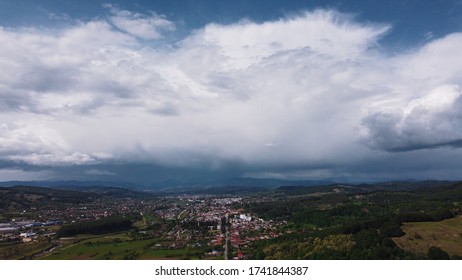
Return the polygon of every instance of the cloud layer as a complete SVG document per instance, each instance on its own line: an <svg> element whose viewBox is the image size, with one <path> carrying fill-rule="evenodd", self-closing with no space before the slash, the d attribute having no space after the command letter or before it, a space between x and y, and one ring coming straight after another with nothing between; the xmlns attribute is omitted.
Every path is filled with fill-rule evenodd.
<svg viewBox="0 0 462 280"><path fill-rule="evenodd" d="M38 28L0 28L0 159L13 164L46 167L88 165L87 174L113 177L120 173L94 167L100 164L150 163L161 166L194 168L200 166L212 171L228 168L230 163L237 163L249 169L249 174L278 176L286 174L302 177L329 177L341 172L353 175L356 167L373 159L393 160L393 154L420 151L449 147L459 148L462 144L461 90L462 74L462 33L451 34L401 54L391 54L380 45L380 39L393 29L390 25L357 22L352 16L329 10L317 10L278 20L258 23L247 20L228 25L212 23L192 32L174 45L156 44L175 31L176 25L164 16L155 13L139 14L107 5L109 17L74 24L62 29Z"/></svg>
<svg viewBox="0 0 462 280"><path fill-rule="evenodd" d="M121 10L117 7L110 4L102 5L111 12L111 16L109 18L109 22L112 24L118 29L140 39L158 39L162 37L162 31L174 31L176 28L174 23L168 20L164 16L160 16L153 12L149 15L131 12L126 10Z"/></svg>

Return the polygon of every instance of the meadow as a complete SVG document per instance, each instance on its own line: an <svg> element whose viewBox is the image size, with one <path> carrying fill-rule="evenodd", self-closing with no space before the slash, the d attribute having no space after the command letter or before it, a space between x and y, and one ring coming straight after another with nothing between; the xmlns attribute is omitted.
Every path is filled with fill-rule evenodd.
<svg viewBox="0 0 462 280"><path fill-rule="evenodd" d="M426 255L429 248L433 246L443 250L452 256L462 256L462 216L456 216L458 217L437 222L422 222L404 223L402 228L405 233L403 237L398 237L393 239L397 245L406 251L410 251L422 255Z"/></svg>

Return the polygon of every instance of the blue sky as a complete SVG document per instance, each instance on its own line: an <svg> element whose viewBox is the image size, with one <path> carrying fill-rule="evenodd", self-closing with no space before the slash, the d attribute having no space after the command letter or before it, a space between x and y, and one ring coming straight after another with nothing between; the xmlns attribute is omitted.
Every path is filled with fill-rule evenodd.
<svg viewBox="0 0 462 280"><path fill-rule="evenodd" d="M97 0L93 1L53 0L42 1L30 0L20 1L0 1L0 21L3 26L32 26L36 25L53 26L59 22L49 14L54 14L58 16L66 15L74 19L89 20L107 15L107 11L102 5L109 3L114 4L123 9L141 12L148 10L167 16L171 20L175 21L182 32L188 32L192 29L200 28L211 22L226 24L235 22L244 18L258 22L262 22L296 14L301 11L319 8L334 9L346 13L352 13L359 21L370 22L384 22L393 24L393 31L385 37L384 42L394 46L405 47L428 40L429 35L438 37L453 32L458 32L462 27L462 2L445 0L425 1L413 0L401 1L397 0L385 1L372 0L328 1L321 0L301 1L291 1L277 0L269 1L261 0L247 1L243 0L229 1L200 0L152 1L113 1Z"/></svg>
<svg viewBox="0 0 462 280"><path fill-rule="evenodd" d="M0 1L0 180L93 180L126 181L156 186L159 182L175 180L181 182L244 177L357 181L409 179L459 179L462 160L462 57L462 1L77 1Z"/></svg>

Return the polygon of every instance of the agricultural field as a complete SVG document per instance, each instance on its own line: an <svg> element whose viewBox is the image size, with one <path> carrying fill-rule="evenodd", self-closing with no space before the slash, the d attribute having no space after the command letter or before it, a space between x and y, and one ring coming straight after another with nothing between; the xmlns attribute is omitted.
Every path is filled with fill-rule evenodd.
<svg viewBox="0 0 462 280"><path fill-rule="evenodd" d="M48 255L43 257L42 259L52 260L105 259L163 259L187 259L194 258L196 251L188 249L164 249L156 248L157 239L133 240L124 239L122 234L118 235L102 236L91 238L86 238L83 241L75 240L76 244L71 244ZM81 236L79 240L83 240Z"/></svg>
<svg viewBox="0 0 462 280"><path fill-rule="evenodd" d="M452 256L462 256L462 216L456 216L458 217L437 222L422 222L404 223L402 228L405 233L403 237L398 237L393 239L397 245L406 251L413 252L419 255L426 255L429 248L433 246L443 250Z"/></svg>

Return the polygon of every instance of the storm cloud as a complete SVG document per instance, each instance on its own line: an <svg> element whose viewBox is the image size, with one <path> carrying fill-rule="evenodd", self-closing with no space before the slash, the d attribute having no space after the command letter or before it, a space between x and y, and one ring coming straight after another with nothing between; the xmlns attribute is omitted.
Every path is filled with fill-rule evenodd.
<svg viewBox="0 0 462 280"><path fill-rule="evenodd" d="M428 149L458 149L462 144L461 92L462 72L462 34L457 33L434 39L419 47L402 53L391 53L379 43L394 28L385 23L362 23L350 15L331 10L306 11L289 17L259 23L245 20L229 24L210 23L171 44L161 41L176 29L176 24L165 16L150 12L144 14L127 11L107 5L108 16L87 21L77 21L60 28L0 28L0 158L13 164L39 166L44 170L77 166L83 175L116 177L124 174L120 167L141 163L164 168L195 170L200 167L211 172L223 173L228 168L233 176L246 175L259 177L324 178L336 176L365 176L357 168L375 160L384 166L396 159L404 160L399 154L412 152L412 157L425 158Z"/></svg>

